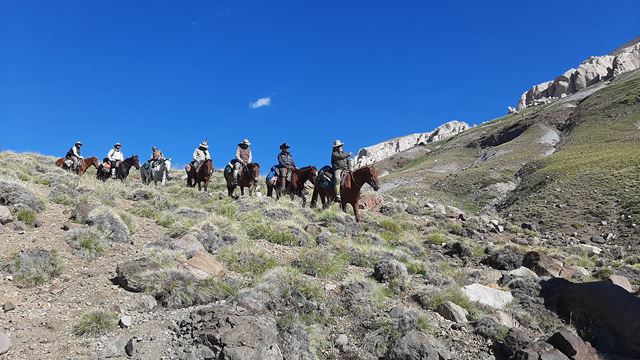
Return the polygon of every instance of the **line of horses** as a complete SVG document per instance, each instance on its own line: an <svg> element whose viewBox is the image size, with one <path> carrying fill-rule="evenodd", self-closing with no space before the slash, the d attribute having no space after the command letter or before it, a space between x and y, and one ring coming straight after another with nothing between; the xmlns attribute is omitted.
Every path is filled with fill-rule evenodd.
<svg viewBox="0 0 640 360"><path fill-rule="evenodd" d="M315 208L319 197L324 209L336 200L336 195L331 172L325 167L319 172L315 166L307 166L302 168L293 169L289 181L280 175L274 183L267 180L267 195L272 197L274 189L276 194L276 200L285 195L289 195L292 200L297 196L302 198L304 207L307 203L307 194L306 183L310 183L313 187L311 202L311 207ZM347 205L351 205L357 222L360 222L359 203L362 187L367 183L376 191L380 190L377 171L373 166L366 166L356 170L347 172L343 177L343 181L340 185L340 207L346 213ZM138 155L134 155L117 164L115 171L115 177L122 181L127 178L132 167L140 170L142 182L147 186L152 180L156 184L166 182L171 166L170 158L156 162L154 166L140 166ZM238 187L242 196L247 188L249 196L256 194L261 166L257 163L246 164L244 169L240 172L237 179L233 178L233 169L229 164L223 170L228 192L228 196L233 197ZM187 186L195 187L206 192L213 173L213 164L211 160L207 160L196 169L188 165L185 169L187 176ZM97 179L104 181L108 180L112 173L95 157L89 157L80 162L77 172L81 177L93 165L97 170ZM64 169L71 170L68 162L62 157L56 161L55 165ZM285 181L284 192L282 185Z"/></svg>

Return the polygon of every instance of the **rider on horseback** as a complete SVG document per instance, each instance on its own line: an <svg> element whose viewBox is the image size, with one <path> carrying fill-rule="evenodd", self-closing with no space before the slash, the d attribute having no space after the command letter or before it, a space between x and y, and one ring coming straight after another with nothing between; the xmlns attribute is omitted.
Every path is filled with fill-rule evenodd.
<svg viewBox="0 0 640 360"><path fill-rule="evenodd" d="M157 165L161 164L161 162L165 160L165 158L163 154L159 149L157 146L153 146L152 149L152 155L149 161L148 162L148 166L150 170L154 168ZM169 173L168 169L167 172L167 180L170 180Z"/></svg>
<svg viewBox="0 0 640 360"><path fill-rule="evenodd" d="M195 149L192 160L191 165L195 172L197 172L200 166L207 160L211 160L211 156L208 150L208 142L205 140L199 144L199 147Z"/></svg>
<svg viewBox="0 0 640 360"><path fill-rule="evenodd" d="M248 139L244 139L240 144L239 142L236 152L235 159L231 160L230 164L233 168L233 184L237 184L239 174L242 169L252 162L252 153L250 147L250 143Z"/></svg>
<svg viewBox="0 0 640 360"><path fill-rule="evenodd" d="M281 184L281 190L284 191L286 190L286 184L291 181L291 176L293 171L297 167L291 153L289 151L290 147L287 143L283 143L280 147L281 151L278 155L278 164L277 168L279 178L286 178Z"/></svg>
<svg viewBox="0 0 640 360"><path fill-rule="evenodd" d="M339 201L340 191L340 187L342 176L345 171L349 169L348 159L353 154L344 152L343 147L344 144L339 140L335 140L333 144L332 156L331 157L331 162L334 173L334 187L336 195L336 201Z"/></svg>
<svg viewBox="0 0 640 360"><path fill-rule="evenodd" d="M81 146L83 145L81 141L76 141L73 147L69 150L65 156L65 159L69 160L71 162L71 166L70 167L74 172L78 172L80 162L85 159L84 158L80 153Z"/></svg>
<svg viewBox="0 0 640 360"><path fill-rule="evenodd" d="M122 152L120 150L122 145L120 143L116 143L113 148L108 152L107 157L111 165L111 175L114 179L116 176L116 171L115 171L117 166L120 162L124 161L124 156Z"/></svg>

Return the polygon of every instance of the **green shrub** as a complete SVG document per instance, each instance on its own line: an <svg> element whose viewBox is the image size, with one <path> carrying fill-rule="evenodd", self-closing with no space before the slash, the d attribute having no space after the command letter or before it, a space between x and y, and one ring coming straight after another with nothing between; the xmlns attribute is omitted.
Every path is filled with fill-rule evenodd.
<svg viewBox="0 0 640 360"><path fill-rule="evenodd" d="M80 255L92 258L102 255L105 249L105 241L100 232L93 228L80 228L76 229L72 229L66 234L65 239L66 243L73 248L79 251Z"/></svg>
<svg viewBox="0 0 640 360"><path fill-rule="evenodd" d="M257 275L264 273L266 271L279 265L278 260L252 245L248 243L240 243L232 246L223 247L220 251L217 257L220 261L224 263L228 269L244 274Z"/></svg>
<svg viewBox="0 0 640 360"><path fill-rule="evenodd" d="M32 226L34 225L37 219L36 213L32 210L28 209L21 209L16 212L15 216L16 220L21 221L27 225Z"/></svg>
<svg viewBox="0 0 640 360"><path fill-rule="evenodd" d="M395 234L399 234L402 232L402 228L399 223L391 219L383 219L378 222L378 224L382 229Z"/></svg>
<svg viewBox="0 0 640 360"><path fill-rule="evenodd" d="M84 335L93 336L105 335L111 332L116 328L118 317L116 313L109 311L97 310L83 315L79 322L73 326L73 330L74 334L82 336Z"/></svg>
<svg viewBox="0 0 640 360"><path fill-rule="evenodd" d="M133 234L136 232L137 228L137 224L134 218L129 214L125 212L119 212L118 214L129 230L130 233Z"/></svg>
<svg viewBox="0 0 640 360"><path fill-rule="evenodd" d="M456 286L452 286L444 289L440 289L430 293L422 295L420 301L423 306L424 307L435 312L439 306L448 301L452 302L467 310L470 314L477 313L477 308L475 304L470 301L462 292L460 288Z"/></svg>
<svg viewBox="0 0 640 360"><path fill-rule="evenodd" d="M427 235L426 240L436 245L441 245L447 242L448 240L447 236L444 234L440 232L432 232Z"/></svg>
<svg viewBox="0 0 640 360"><path fill-rule="evenodd" d="M218 214L230 219L235 219L237 214L237 209L235 204L230 202L226 202L226 203L221 204L213 210Z"/></svg>
<svg viewBox="0 0 640 360"><path fill-rule="evenodd" d="M461 224L459 223L452 223L447 226L447 228L448 232L455 235L462 236L463 234L463 229Z"/></svg>
<svg viewBox="0 0 640 360"><path fill-rule="evenodd" d="M299 239L295 236L287 229L281 229L267 223L260 223L250 226L247 230L247 234L250 238L255 239L263 239L276 244L282 245L297 246L301 243Z"/></svg>
<svg viewBox="0 0 640 360"><path fill-rule="evenodd" d="M209 303L215 301L229 298L236 295L236 289L230 285L213 278L206 279L205 281L198 280L195 276L188 271L172 269L150 272L142 281L146 292L152 294L161 305L170 308L180 308Z"/></svg>
<svg viewBox="0 0 640 360"><path fill-rule="evenodd" d="M299 256L299 259L294 262L294 266L304 273L311 276L318 277L334 277L342 273L349 262L349 256L344 253L335 253L322 249L307 249L302 251Z"/></svg>

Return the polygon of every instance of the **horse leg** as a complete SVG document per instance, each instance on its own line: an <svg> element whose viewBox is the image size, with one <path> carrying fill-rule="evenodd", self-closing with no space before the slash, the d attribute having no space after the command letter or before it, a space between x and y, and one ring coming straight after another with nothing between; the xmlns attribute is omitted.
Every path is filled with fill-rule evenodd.
<svg viewBox="0 0 640 360"><path fill-rule="evenodd" d="M351 203L352 208L353 208L356 221L358 224L360 221L360 216L359 212L358 205L357 203Z"/></svg>
<svg viewBox="0 0 640 360"><path fill-rule="evenodd" d="M314 189L312 195L310 208L315 208L317 205L318 191L315 185L314 184Z"/></svg>

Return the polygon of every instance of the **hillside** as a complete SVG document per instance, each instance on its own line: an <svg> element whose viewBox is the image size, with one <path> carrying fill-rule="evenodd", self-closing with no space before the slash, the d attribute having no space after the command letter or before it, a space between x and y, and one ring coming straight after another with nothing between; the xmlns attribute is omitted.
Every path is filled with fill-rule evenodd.
<svg viewBox="0 0 640 360"><path fill-rule="evenodd" d="M0 153L0 302L3 306L0 325L0 358L15 359L476 359L640 359L639 239L640 203L640 71L634 71L546 105L536 106L467 130L451 138L411 148L375 164L385 174L379 194L367 189L367 206L360 224L334 206L324 210L303 208L298 200L255 197L227 198L221 174L215 172L209 194L188 188L179 174L165 186L142 186L137 173L123 183L95 181L95 169L80 178L53 166L54 158L37 154Z"/></svg>

